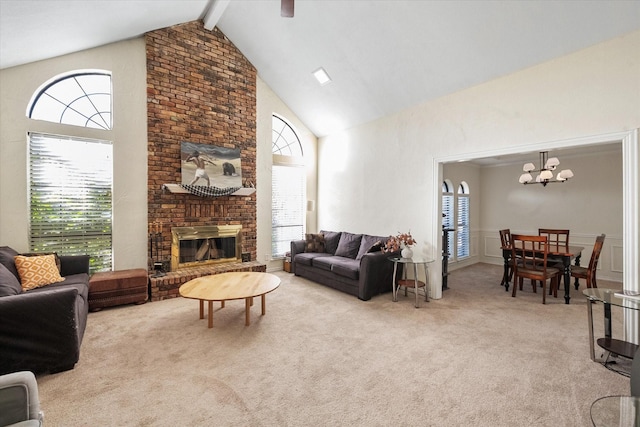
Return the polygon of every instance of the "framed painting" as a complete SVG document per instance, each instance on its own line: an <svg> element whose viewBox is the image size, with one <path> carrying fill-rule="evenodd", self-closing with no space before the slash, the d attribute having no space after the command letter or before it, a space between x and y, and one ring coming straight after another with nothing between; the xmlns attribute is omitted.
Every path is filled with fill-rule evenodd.
<svg viewBox="0 0 640 427"><path fill-rule="evenodd" d="M240 150L221 147L213 145L195 143L186 141L181 143L181 184L186 185L193 185L222 188L238 187L242 187L241 165Z"/></svg>

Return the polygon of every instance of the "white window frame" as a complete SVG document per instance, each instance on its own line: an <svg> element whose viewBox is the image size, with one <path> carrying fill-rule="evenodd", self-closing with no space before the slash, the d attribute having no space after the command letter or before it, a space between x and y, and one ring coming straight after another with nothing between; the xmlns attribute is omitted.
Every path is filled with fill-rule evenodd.
<svg viewBox="0 0 640 427"><path fill-rule="evenodd" d="M458 187L457 200L457 212L456 216L457 220L456 231L456 259L459 260L470 257L470 209L469 186L465 181L462 181Z"/></svg>
<svg viewBox="0 0 640 427"><path fill-rule="evenodd" d="M442 214L445 215L442 220L442 225L444 229L450 229L454 231L449 232L448 246L447 251L449 255L449 260L452 261L455 257L455 248L454 244L455 240L455 229L454 202L453 184L449 179L445 179L442 184Z"/></svg>
<svg viewBox="0 0 640 427"><path fill-rule="evenodd" d="M83 69L58 74L41 85L32 95L27 107L26 116L35 122L30 127L36 131L28 133L29 180L28 184L30 217L29 228L29 248L35 252L53 251L63 255L89 254L91 272L111 270L113 263L112 220L113 216L113 147L109 137L101 139L93 138L96 132L110 135L113 125L112 116L113 98L112 75L109 70ZM66 135L53 135L37 132L38 120L62 124ZM87 133L86 128L93 128L91 132ZM89 133L92 138L84 138Z"/></svg>
<svg viewBox="0 0 640 427"><path fill-rule="evenodd" d="M272 121L272 242L271 255L272 259L284 258L290 250L290 241L304 238L306 227L306 170L303 157L302 146L295 130L284 118L274 114Z"/></svg>
<svg viewBox="0 0 640 427"><path fill-rule="evenodd" d="M112 204L113 184L112 145L110 141L51 135L33 132L29 134L29 249L34 252L55 252L61 255L90 255L90 273L111 270L113 261L112 244Z"/></svg>

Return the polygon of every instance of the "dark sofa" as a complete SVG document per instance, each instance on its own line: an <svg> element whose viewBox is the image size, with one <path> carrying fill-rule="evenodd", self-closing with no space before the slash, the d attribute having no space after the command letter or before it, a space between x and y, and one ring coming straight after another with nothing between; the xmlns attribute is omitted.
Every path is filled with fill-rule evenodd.
<svg viewBox="0 0 640 427"><path fill-rule="evenodd" d="M291 267L294 274L358 297L362 300L367 300L376 295L392 290L393 263L387 259L395 253L386 253L381 250L388 237L375 236L364 234L355 234L347 232L321 231L317 234L309 234L305 240L296 240L291 242Z"/></svg>
<svg viewBox="0 0 640 427"><path fill-rule="evenodd" d="M87 322L89 281L89 256L60 256L60 273L64 281L25 291L20 287L19 278L13 257L19 254L10 247L4 246L0 249L0 374L24 370L28 370L37 373L53 373L71 369L79 359L80 347ZM18 279L18 287L15 281L12 276Z"/></svg>

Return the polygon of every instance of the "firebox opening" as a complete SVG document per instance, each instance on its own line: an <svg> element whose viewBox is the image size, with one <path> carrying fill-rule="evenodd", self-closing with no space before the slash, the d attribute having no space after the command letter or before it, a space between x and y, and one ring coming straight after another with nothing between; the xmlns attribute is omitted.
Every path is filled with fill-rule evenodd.
<svg viewBox="0 0 640 427"><path fill-rule="evenodd" d="M172 227L172 243L171 266L172 271L182 268L224 262L236 262L241 261L241 225L223 225L218 226Z"/></svg>

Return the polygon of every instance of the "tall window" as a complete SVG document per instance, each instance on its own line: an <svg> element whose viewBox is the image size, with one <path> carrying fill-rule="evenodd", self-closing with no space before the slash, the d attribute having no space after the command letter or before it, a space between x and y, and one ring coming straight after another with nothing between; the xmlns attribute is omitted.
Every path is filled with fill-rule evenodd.
<svg viewBox="0 0 640 427"><path fill-rule="evenodd" d="M112 269L112 146L108 141L84 140L79 138L63 137L32 133L30 137L29 152L30 194L30 250L44 252L53 251L63 255L91 254L90 265L92 272Z"/></svg>
<svg viewBox="0 0 640 427"><path fill-rule="evenodd" d="M463 181L458 187L457 202L457 240L456 253L458 259L470 256L469 255L469 189L467 183Z"/></svg>
<svg viewBox="0 0 640 427"><path fill-rule="evenodd" d="M78 71L54 77L34 93L27 110L28 118L70 125L65 132L66 136L29 133L29 202L30 216L29 239L32 252L53 251L63 255L90 254L90 272L112 269L112 200L113 166L112 145L110 141L84 138L82 128L92 128L108 130L112 128L111 110L112 100L111 73L104 71Z"/></svg>
<svg viewBox="0 0 640 427"><path fill-rule="evenodd" d="M290 250L290 241L304 238L305 226L306 171L302 157L302 147L298 138L292 127L280 117L273 115L272 122L272 151L273 155L272 178L272 258L283 257Z"/></svg>
<svg viewBox="0 0 640 427"><path fill-rule="evenodd" d="M443 212L442 224L444 229L448 229L455 230L454 209L454 202L453 185L451 181L447 179L445 179L442 185L442 208ZM449 232L448 245L447 251L451 257L455 257L454 246L454 241L452 232Z"/></svg>

